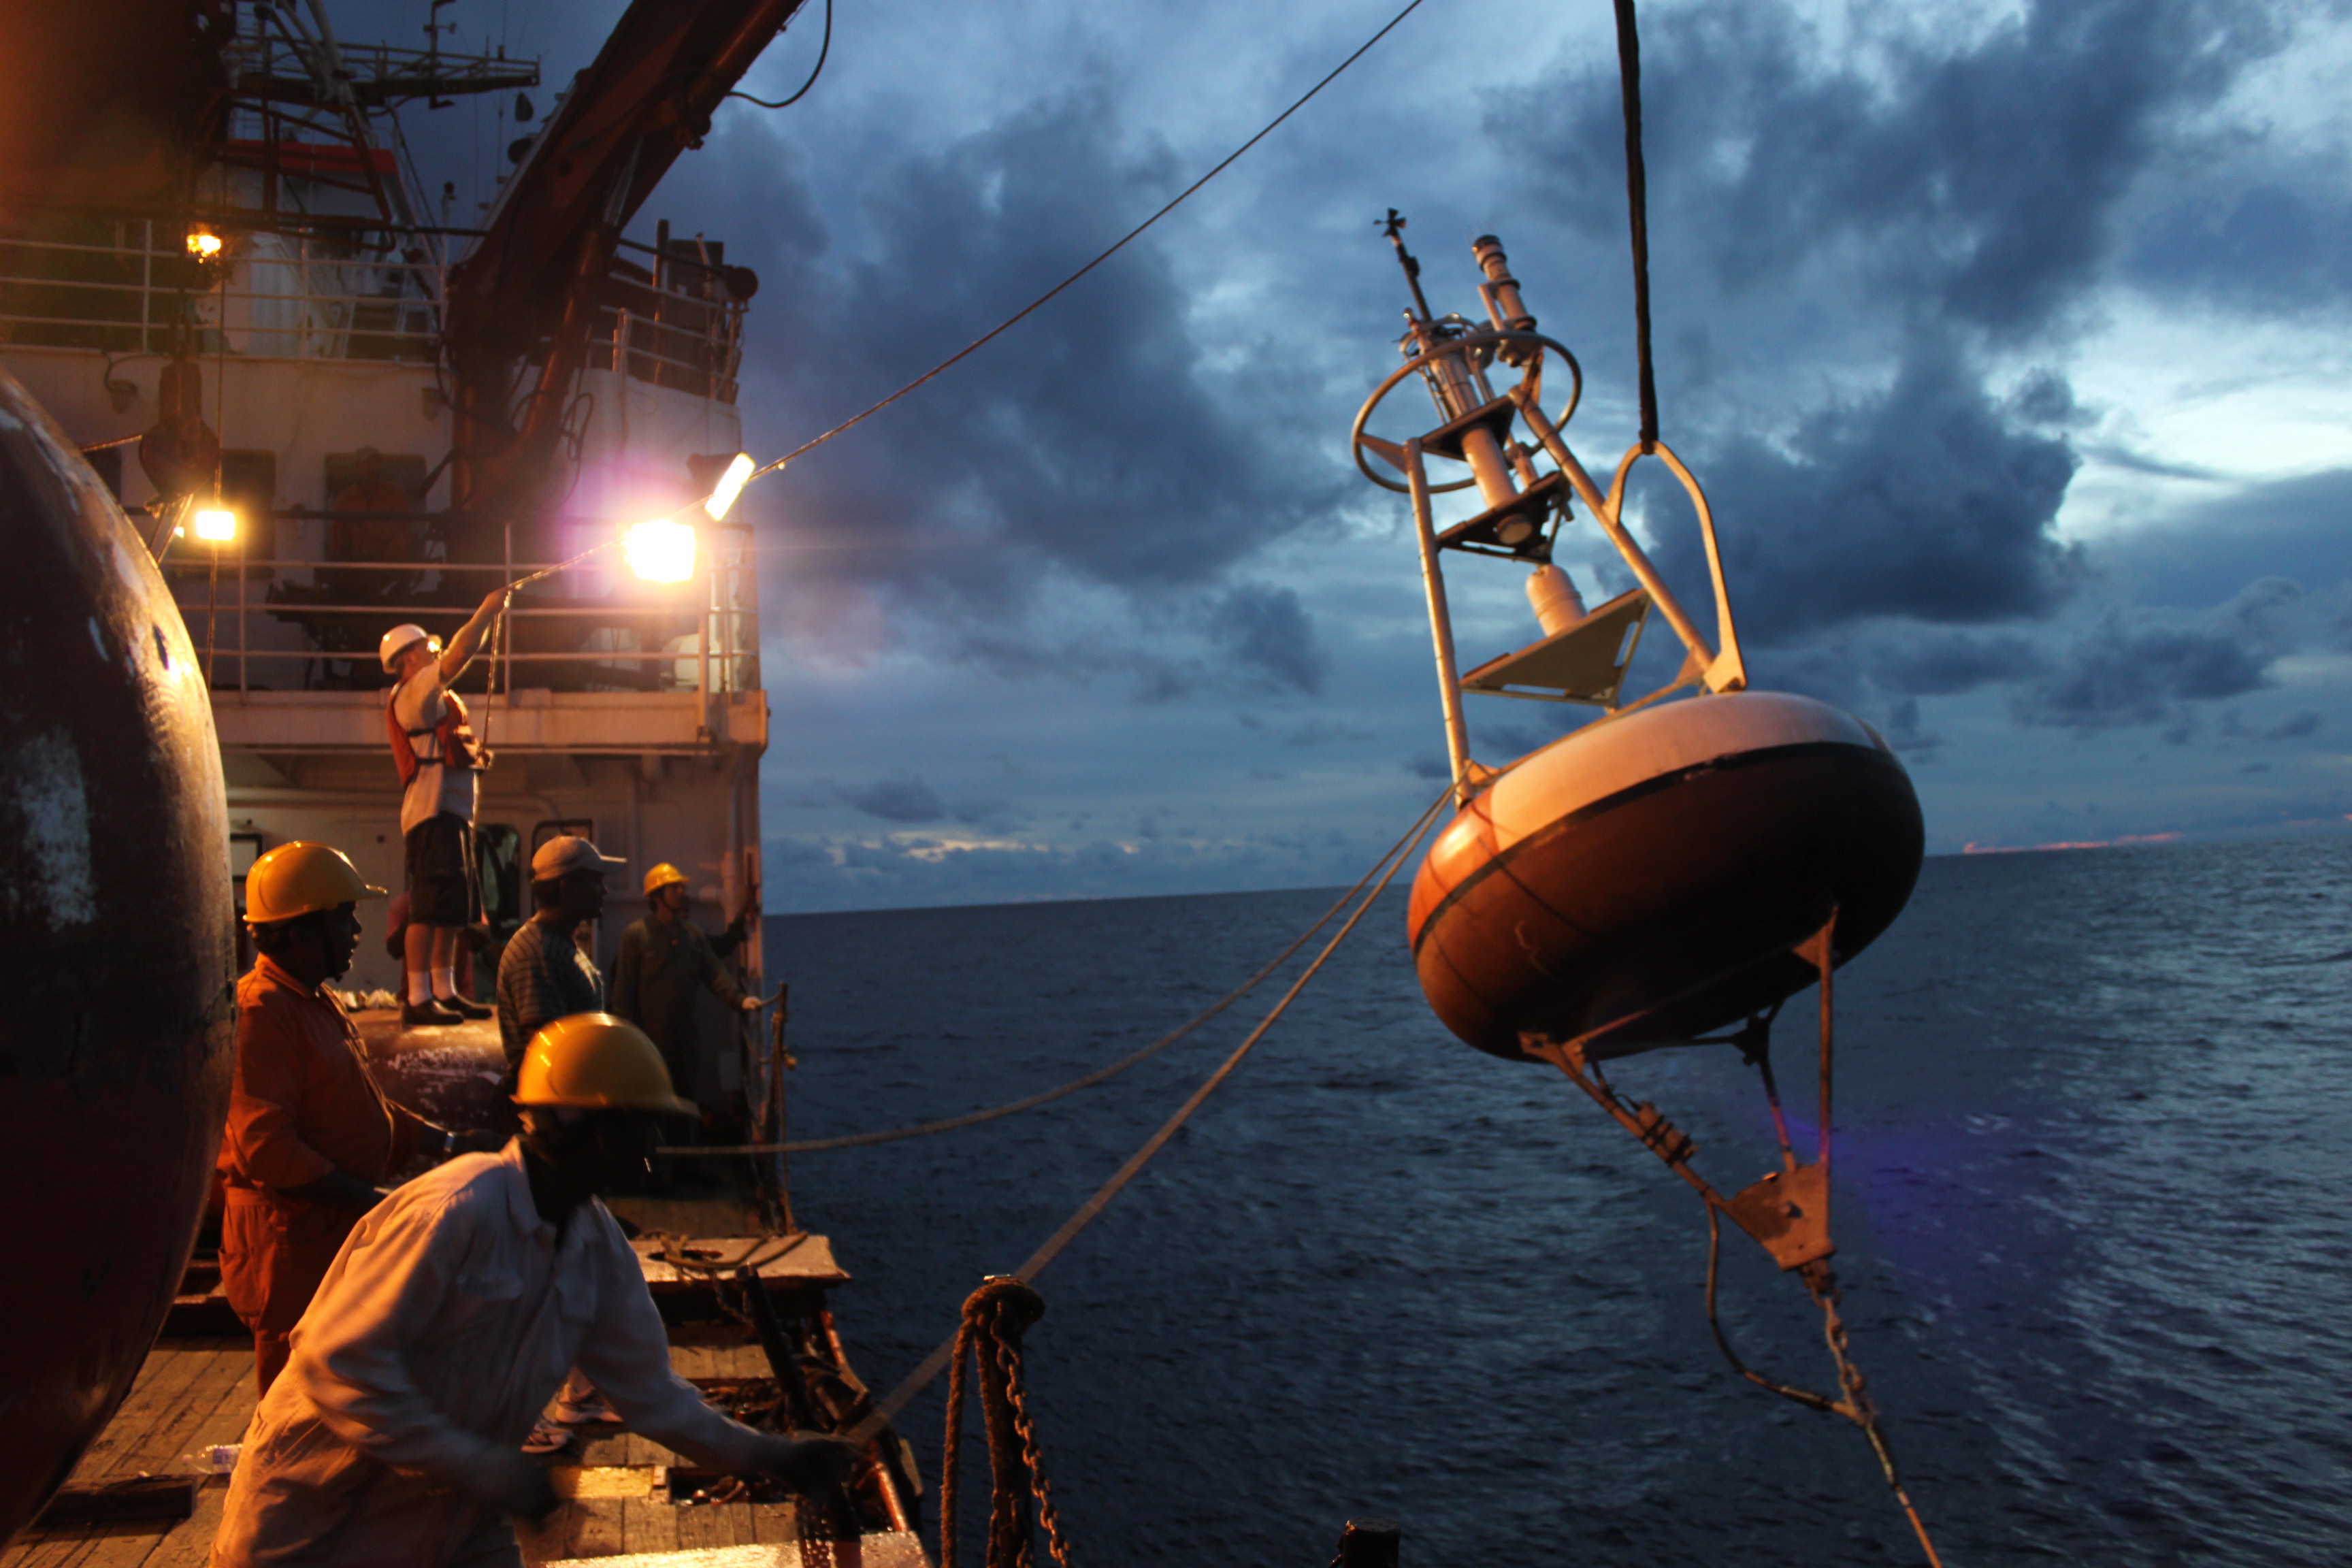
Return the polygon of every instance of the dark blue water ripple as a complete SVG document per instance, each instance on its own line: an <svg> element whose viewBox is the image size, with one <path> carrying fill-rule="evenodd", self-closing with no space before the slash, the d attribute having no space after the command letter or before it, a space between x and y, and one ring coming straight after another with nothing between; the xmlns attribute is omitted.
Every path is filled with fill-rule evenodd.
<svg viewBox="0 0 2352 1568"><path fill-rule="evenodd" d="M2352 1131L2351 842L2333 840L1934 860L1905 919L1841 978L1837 1223L1848 1324L1919 1501L1951 1564L2335 1563L2352 1505L2352 1279L2341 1191ZM1065 1514L1086 1563L1321 1563L1346 1515L1383 1512L1406 1525L1408 1563L1809 1564L1918 1560L1857 1432L1735 1381L1708 1342L1701 1309L1705 1226L1695 1198L1553 1072L1484 1058L1435 1026L1412 981L1399 897L1373 916L1229 1086L1041 1281L1050 1312L1031 1338L1041 1431ZM951 1114L1057 1082L1147 1041L1244 976L1323 907L1328 894L1284 894L775 919L768 951L794 984L795 1135L825 1136ZM971 1285L1015 1265L1140 1142L1264 1010L1254 1002L1124 1078L1041 1111L967 1132L798 1160L797 1206L858 1276L835 1304L868 1379L892 1382L948 1331ZM1752 1080L1728 1052L1661 1053L1619 1065L1618 1079L1699 1138L1701 1167L1733 1186L1767 1168L1769 1130ZM1752 1363L1819 1387L1832 1379L1814 1319L1793 1283L1727 1238L1726 1322ZM1804 1026L1785 1023L1780 1048L1792 1106L1811 1104ZM940 1399L932 1394L905 1424L936 1479Z"/></svg>

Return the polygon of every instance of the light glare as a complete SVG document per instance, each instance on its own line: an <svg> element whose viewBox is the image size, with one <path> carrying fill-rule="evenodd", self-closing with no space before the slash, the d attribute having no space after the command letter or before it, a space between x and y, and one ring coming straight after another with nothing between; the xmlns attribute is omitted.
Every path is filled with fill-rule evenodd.
<svg viewBox="0 0 2352 1568"><path fill-rule="evenodd" d="M186 238L186 248L191 255L201 260L211 260L222 251L224 242L219 236L206 230L199 229L189 234Z"/></svg>
<svg viewBox="0 0 2352 1568"><path fill-rule="evenodd" d="M739 452L732 458L709 496L703 503L703 510L715 521L723 521L753 470L754 464L748 454Z"/></svg>
<svg viewBox="0 0 2352 1568"><path fill-rule="evenodd" d="M642 580L658 583L683 583L694 574L697 552L696 531L688 524L665 519L642 522L628 529L623 538L623 552L629 570Z"/></svg>
<svg viewBox="0 0 2352 1568"><path fill-rule="evenodd" d="M215 542L227 542L236 539L237 520L235 511L226 509L215 508L197 510L194 516L194 535L199 540Z"/></svg>

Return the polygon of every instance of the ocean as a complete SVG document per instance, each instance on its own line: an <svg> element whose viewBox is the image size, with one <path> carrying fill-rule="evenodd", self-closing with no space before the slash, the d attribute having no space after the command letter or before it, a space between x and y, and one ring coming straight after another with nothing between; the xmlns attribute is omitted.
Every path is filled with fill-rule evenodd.
<svg viewBox="0 0 2352 1568"><path fill-rule="evenodd" d="M2342 1186L2352 1171L2352 837L1931 859L1904 918L1840 975L1834 1224L1846 1322L1909 1485L1948 1563L2312 1564L2352 1558L2352 1279ZM1322 1564L1349 1517L1386 1516L1403 1527L1403 1564L1860 1564L1922 1560L1856 1428L1738 1381L1711 1343L1701 1310L1706 1230L1696 1197L1553 1069L1492 1059L1458 1044L1427 1013L1404 945L1402 889L1391 892L1229 1083L1039 1281L1048 1312L1027 1338L1035 1415L1047 1470L1079 1563ZM1047 1087L1149 1042L1255 971L1331 900L1328 890L779 918L767 922L769 966L793 982L793 1136L832 1136L955 1114ZM855 1274L834 1305L863 1375L887 1387L954 1327L961 1297L987 1273L1010 1271L1163 1120L1280 994L1271 984L1196 1036L1101 1088L974 1130L793 1160L795 1207ZM1612 1077L1697 1137L1697 1167L1730 1191L1769 1168L1773 1144L1754 1073L1723 1047L1612 1063ZM1748 1363L1787 1381L1834 1388L1816 1312L1750 1242L1727 1233L1723 1317ZM1792 1110L1811 1106L1811 999L1790 1003L1775 1053ZM944 1382L903 1418L935 1501ZM974 1542L986 1474L977 1441L966 1447Z"/></svg>

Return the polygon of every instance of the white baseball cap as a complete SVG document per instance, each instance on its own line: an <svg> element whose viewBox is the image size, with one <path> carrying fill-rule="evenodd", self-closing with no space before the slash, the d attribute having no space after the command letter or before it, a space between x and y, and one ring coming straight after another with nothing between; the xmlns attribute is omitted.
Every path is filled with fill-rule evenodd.
<svg viewBox="0 0 2352 1568"><path fill-rule="evenodd" d="M589 838L573 836L553 837L541 845L533 855L531 868L534 880L551 880L574 871L588 870L604 871L608 868L626 865L625 859L603 855Z"/></svg>

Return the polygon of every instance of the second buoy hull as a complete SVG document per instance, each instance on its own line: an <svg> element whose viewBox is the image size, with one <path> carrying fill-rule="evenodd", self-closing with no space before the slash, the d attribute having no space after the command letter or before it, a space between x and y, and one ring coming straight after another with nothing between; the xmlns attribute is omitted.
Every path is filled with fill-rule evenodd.
<svg viewBox="0 0 2352 1568"><path fill-rule="evenodd" d="M1437 1016L1464 1041L1496 1055L1521 1058L1523 1032L1565 1040L1584 1037L1593 1058L1622 1055L1729 1026L1810 984L1812 970L1788 951L1836 910L1838 961L1860 952L1895 920L1916 881L1925 841L1916 796L1901 765L1875 734L1837 709L1783 694L1749 693L1688 700L1583 731L1531 757L1472 802L1439 838L1416 881L1410 925L1420 981Z"/></svg>

